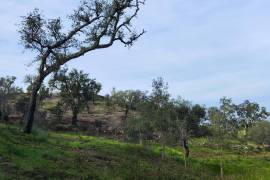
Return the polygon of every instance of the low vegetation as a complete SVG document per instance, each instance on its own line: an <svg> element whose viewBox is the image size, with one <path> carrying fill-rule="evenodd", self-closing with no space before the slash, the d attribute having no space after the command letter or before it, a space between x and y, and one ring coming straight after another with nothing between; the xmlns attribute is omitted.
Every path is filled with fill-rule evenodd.
<svg viewBox="0 0 270 180"><path fill-rule="evenodd" d="M255 179L270 179L270 123L268 119L270 113L258 103L247 100L239 104L234 103L232 99L225 97L221 98L219 107L209 107L199 104L194 104L180 97L174 99L169 91L168 83L161 77L152 80L152 91L132 90L114 90L105 96L99 94L102 88L102 84L82 71L74 69L70 70L65 65L69 62L93 51L108 48L118 42L130 48L146 31L136 32L134 21L146 0L82 0L78 8L63 21L61 18L47 19L37 8L22 18L19 28L21 43L25 49L31 50L36 57L32 63L36 66L37 71L35 75L29 75L24 79L27 86L25 90L15 85L16 77L10 76L0 78L0 179L139 179Z"/></svg>
<svg viewBox="0 0 270 180"><path fill-rule="evenodd" d="M0 125L0 177L3 179L219 179L219 163L220 155L211 142L206 139L192 139L191 144L191 157L185 169L184 164L184 157L181 148L177 147L165 147L165 159L161 160L161 147L155 144L144 146L136 144L126 143L110 139L73 134L37 131L31 135L27 135L21 132L21 130L12 126ZM270 176L270 153L262 150L250 149L244 152L228 148L223 151L222 157L224 162L224 179L268 179ZM235 146L239 144L234 142Z"/></svg>
<svg viewBox="0 0 270 180"><path fill-rule="evenodd" d="M20 90L12 92L8 95L1 93L12 111L5 111L5 120L0 128L0 171L2 179L12 179L16 178L27 179L125 179L183 179L266 179L270 177L269 140L270 124L267 120L268 114L265 108L256 103L246 101L238 105L228 98L222 98L219 107L206 108L204 105L194 104L180 98L172 99L168 90L168 84L161 78L154 79L151 93L136 90L118 91L114 89L111 95L104 97L98 95L101 85L96 88L92 88L96 81L88 78L88 74L73 69L70 74L57 77L62 81L57 84L55 79L50 80L51 90L43 85L44 91L39 91L38 98L35 131L31 134L23 133L21 124L29 98L19 98L29 96L28 92L24 93ZM80 108L74 120L74 108ZM19 114L16 121L11 119L15 114ZM59 84L61 88L56 88Z"/></svg>

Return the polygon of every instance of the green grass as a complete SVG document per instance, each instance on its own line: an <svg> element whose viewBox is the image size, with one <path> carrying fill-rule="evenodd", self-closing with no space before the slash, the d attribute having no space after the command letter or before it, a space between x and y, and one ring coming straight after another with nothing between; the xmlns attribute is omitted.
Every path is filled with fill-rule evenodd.
<svg viewBox="0 0 270 180"><path fill-rule="evenodd" d="M166 147L166 160L161 160L161 149L159 145L149 145L145 147L140 145L121 142L114 140L97 137L83 136L74 134L70 134L36 131L31 135L23 134L17 127L8 127L0 124L0 179L118 179L202 179L219 179L219 153L214 148L201 146L207 141L201 139L192 142L191 151L191 157L188 162L188 168L184 169L183 154L180 147L175 148ZM223 152L224 162L225 179L261 179L265 180L270 179L270 158L269 153L264 152L245 155L236 154L228 150Z"/></svg>

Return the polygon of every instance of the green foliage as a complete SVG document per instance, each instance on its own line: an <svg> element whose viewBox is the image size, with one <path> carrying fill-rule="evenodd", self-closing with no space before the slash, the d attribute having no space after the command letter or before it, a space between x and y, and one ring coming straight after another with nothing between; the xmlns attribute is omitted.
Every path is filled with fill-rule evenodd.
<svg viewBox="0 0 270 180"><path fill-rule="evenodd" d="M50 94L49 88L45 86L46 85L42 83L38 92L38 97L37 102L41 105L44 100L51 95ZM26 92L30 98L30 96L34 86L35 80L36 82L37 77L30 75L26 75L24 80L25 84L29 85L27 87Z"/></svg>
<svg viewBox="0 0 270 180"><path fill-rule="evenodd" d="M183 166L183 154L178 147L165 147L166 158L161 162L160 155L162 148L159 144L144 146L120 142L115 140L72 134L49 133L36 131L34 135L25 135L16 128L12 127L8 128L0 123L0 155L2 158L0 161L0 177L8 177L7 179L104 179L218 179L219 169L219 155L217 151L209 146L204 146L208 143L207 139L195 139L191 141L192 157L185 170ZM243 179L254 180L259 179L266 180L270 175L270 169L269 154L263 153L252 154L250 157L247 153L245 156L234 154L228 150L223 150L224 162L224 179ZM45 137L46 141L40 137Z"/></svg>
<svg viewBox="0 0 270 180"><path fill-rule="evenodd" d="M173 108L172 117L174 121L174 126L179 135L183 129L188 135L189 135L194 137L199 135L200 130L200 126L204 121L206 117L206 111L204 107L197 104L193 106L190 102L180 99L173 101Z"/></svg>
<svg viewBox="0 0 270 180"><path fill-rule="evenodd" d="M95 50L108 48L115 44L116 40L127 46L131 47L145 32L144 29L141 33L137 33L132 25L133 19L136 18L140 9L144 4L144 0L141 1L137 0L121 1L115 0L111 1L97 0L91 0L89 1L81 1L81 2L78 8L74 9L73 13L67 16L67 23L65 23L68 27L63 26L63 22L60 17L46 19L37 8L33 10L33 11L22 17L21 23L19 25L20 40L25 49L28 49L37 53L34 62L38 64L36 76L33 85L27 116L27 123L25 127L25 133L31 133L33 125L37 98L37 94L44 80L50 75L59 71L63 65L74 59L78 58L86 54ZM73 112L73 124L76 125L77 114L80 110L80 106L72 105L74 107ZM96 88L100 89L99 84Z"/></svg>
<svg viewBox="0 0 270 180"><path fill-rule="evenodd" d="M117 90L114 89L112 93L111 98L112 102L125 109L124 119L125 121L128 117L130 110L137 110L139 105L140 105L145 98L145 93L141 91L137 90L115 91Z"/></svg>
<svg viewBox="0 0 270 180"><path fill-rule="evenodd" d="M258 122L252 127L251 127L248 133L248 138L253 141L259 144L263 144L270 145L270 122L266 121L260 121L262 122Z"/></svg>
<svg viewBox="0 0 270 180"><path fill-rule="evenodd" d="M0 179L6 179L8 178L4 176L4 172L0 169Z"/></svg>
<svg viewBox="0 0 270 180"><path fill-rule="evenodd" d="M88 109L88 102L96 96L97 96L97 94L101 89L101 84L95 81L95 79L90 79L88 74L84 73L75 69L71 70L68 74L67 69L63 69L56 73L55 73L54 77L50 80L49 84L51 88L60 91L61 100L66 106L71 108L73 112L73 124L76 125L77 123L77 116L83 109L87 107Z"/></svg>
<svg viewBox="0 0 270 180"><path fill-rule="evenodd" d="M237 115L237 106L231 101L233 100L225 97L224 97L220 99L220 111L222 118L222 122L221 120L220 124L225 131L229 134L231 135L235 135L237 131L239 125L238 124L239 121Z"/></svg>
<svg viewBox="0 0 270 180"><path fill-rule="evenodd" d="M264 107L260 107L260 105L256 103L252 103L247 100L242 103L238 105L234 104L231 99L225 97L220 100L220 107L212 107L208 109L208 117L210 121L212 130L216 134L222 134L222 136L231 136L238 137L246 141L246 139L249 128L261 121L266 120L269 114Z"/></svg>
<svg viewBox="0 0 270 180"><path fill-rule="evenodd" d="M10 102L17 94L22 93L22 88L21 90L18 86L17 88L14 83L15 83L16 77L12 76L9 76L5 77L1 77L0 80L0 118L1 120L5 120L7 121L11 112L11 107Z"/></svg>
<svg viewBox="0 0 270 180"><path fill-rule="evenodd" d="M32 134L33 136L33 140L44 143L48 142L48 138L49 136L48 132L38 129L34 129Z"/></svg>
<svg viewBox="0 0 270 180"><path fill-rule="evenodd" d="M62 102L56 102L58 103L54 106L50 108L51 117L50 118L51 123L49 124L52 126L56 124L61 122L63 120L64 112L64 106Z"/></svg>
<svg viewBox="0 0 270 180"><path fill-rule="evenodd" d="M134 142L138 143L143 144L144 141L147 140L150 135L152 135L153 130L152 129L150 122L142 116L137 116L139 117L134 117L128 118L126 123L125 124L124 131L128 141Z"/></svg>
<svg viewBox="0 0 270 180"><path fill-rule="evenodd" d="M261 106L257 103L246 100L241 105L240 103L237 107L237 113L239 117L239 124L247 130L250 127L254 124L259 121L266 120L269 115L269 113L267 112L265 107L259 107Z"/></svg>
<svg viewBox="0 0 270 180"><path fill-rule="evenodd" d="M166 135L169 130L171 124L170 119L171 104L169 101L170 95L168 91L168 83L164 82L163 78L158 78L153 80L152 85L152 92L149 99L150 102L148 112L150 115L153 121L153 125L157 132L161 133L162 138L161 136L162 141L166 141L165 139Z"/></svg>
<svg viewBox="0 0 270 180"><path fill-rule="evenodd" d="M91 94L90 95L89 99L92 99L93 104L95 104L96 97L97 97L99 92L101 91L102 87L101 83L98 82L94 79L93 78L90 82L90 88L89 86Z"/></svg>
<svg viewBox="0 0 270 180"><path fill-rule="evenodd" d="M16 99L15 106L16 111L17 111L24 114L26 111L29 101L29 96L26 94L21 94L19 95L18 95Z"/></svg>

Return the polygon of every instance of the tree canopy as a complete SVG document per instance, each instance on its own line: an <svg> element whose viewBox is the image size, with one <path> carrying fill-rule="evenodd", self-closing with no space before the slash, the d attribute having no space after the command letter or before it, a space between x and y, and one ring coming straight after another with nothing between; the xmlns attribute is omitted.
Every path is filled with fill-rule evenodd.
<svg viewBox="0 0 270 180"><path fill-rule="evenodd" d="M115 42L119 42L129 47L133 45L135 41L145 33L144 29L138 34L132 24L133 20L136 18L141 7L145 1L143 0L112 0L108 1L104 0L83 0L75 11L69 15L65 23L66 24L70 25L70 27L65 27L62 19L60 18L46 19L37 8L28 14L29 15L24 16L20 24L20 34L21 41L25 48L33 51L38 54L33 62L38 63L38 70L32 91L27 116L27 123L25 129L25 133L30 133L32 129L34 118L34 113L36 109L37 92L38 92L44 79L53 72L57 72L64 64L85 54L98 49L103 49L112 46Z"/></svg>

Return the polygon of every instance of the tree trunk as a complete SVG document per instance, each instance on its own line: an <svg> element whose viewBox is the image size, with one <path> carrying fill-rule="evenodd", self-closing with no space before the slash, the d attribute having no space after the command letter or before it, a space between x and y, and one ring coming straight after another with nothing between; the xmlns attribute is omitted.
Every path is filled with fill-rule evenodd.
<svg viewBox="0 0 270 180"><path fill-rule="evenodd" d="M189 156L189 151L188 142L186 137L183 137L182 140L182 145L185 153L184 158L185 168L187 168L187 160Z"/></svg>
<svg viewBox="0 0 270 180"><path fill-rule="evenodd" d="M162 143L162 160L166 159L165 158L165 145L166 144Z"/></svg>
<svg viewBox="0 0 270 180"><path fill-rule="evenodd" d="M223 149L221 144L220 146L220 176L221 180L225 179L224 178L224 174L223 163L223 159L222 154L223 156Z"/></svg>
<svg viewBox="0 0 270 180"><path fill-rule="evenodd" d="M73 126L77 126L78 119L77 116L78 118L78 114L77 110L73 110L72 123Z"/></svg>
<svg viewBox="0 0 270 180"><path fill-rule="evenodd" d="M189 152L190 153L188 144L187 131L183 128L180 129L181 133L181 136L182 146L184 150L184 158L185 168L187 168L187 160L189 156Z"/></svg>
<svg viewBox="0 0 270 180"><path fill-rule="evenodd" d="M5 114L5 110L4 106L5 102L5 98L4 97L0 99L0 111L1 121L4 122L5 118L4 120Z"/></svg>
<svg viewBox="0 0 270 180"><path fill-rule="evenodd" d="M220 161L220 172L221 180L225 179L224 178L223 165L223 163L221 159Z"/></svg>
<svg viewBox="0 0 270 180"><path fill-rule="evenodd" d="M88 114L92 113L90 111L90 106L88 102L87 101L86 106Z"/></svg>
<svg viewBox="0 0 270 180"><path fill-rule="evenodd" d="M129 111L129 107L130 106L126 105L124 119L124 121L126 121L128 116Z"/></svg>
<svg viewBox="0 0 270 180"><path fill-rule="evenodd" d="M39 88L40 90L41 85L43 80L42 79L38 79L40 80L36 81L34 86L33 87L31 94L30 101L27 113L26 120L26 125L24 131L25 133L30 134L32 131L33 124L34 120L34 116L36 109L36 104Z"/></svg>
<svg viewBox="0 0 270 180"><path fill-rule="evenodd" d="M1 102L0 107L0 114L1 120L3 123L4 119L4 110L2 100L1 100L0 104Z"/></svg>
<svg viewBox="0 0 270 180"><path fill-rule="evenodd" d="M188 158L189 156L189 151L188 142L186 137L185 136L182 140L183 147L185 152L185 157Z"/></svg>
<svg viewBox="0 0 270 180"><path fill-rule="evenodd" d="M142 134L140 130L139 132L139 144L142 145L143 145Z"/></svg>
<svg viewBox="0 0 270 180"><path fill-rule="evenodd" d="M95 105L95 93L93 93L92 96L92 104Z"/></svg>
<svg viewBox="0 0 270 180"><path fill-rule="evenodd" d="M248 125L246 123L245 125L245 139L247 137L248 129Z"/></svg>

